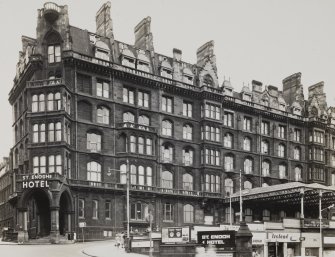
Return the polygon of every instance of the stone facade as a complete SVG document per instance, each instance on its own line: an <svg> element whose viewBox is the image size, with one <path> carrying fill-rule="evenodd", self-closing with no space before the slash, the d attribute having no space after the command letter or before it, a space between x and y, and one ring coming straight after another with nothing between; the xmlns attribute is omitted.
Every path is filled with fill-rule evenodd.
<svg viewBox="0 0 335 257"><path fill-rule="evenodd" d="M125 199L127 170L130 178L130 221L132 230L147 230L149 209L154 212L154 227L223 223L228 221L221 200L239 189L240 170L243 188L268 186L295 181L331 185L335 180L335 134L334 125L335 111L327 106L322 82L310 87L308 99L304 98L301 82L301 73L296 73L283 80L283 90L271 85L265 86L259 81L252 81L252 88L244 86L241 92L235 92L230 82L226 80L219 85L213 41L209 41L197 50L197 64L192 64L182 61L182 50L173 49L173 58L154 52L153 37L150 28L151 18L147 17L135 27L135 45L115 41L110 13L111 4L106 2L96 15L97 29L94 33L69 25L68 7L48 3L38 13L37 32L36 39L22 37L23 46L17 67L17 72L9 98L14 114L15 143L10 151L17 195L13 202L18 210L17 220L21 227L22 240L50 233L57 242L66 233L75 231L81 236L80 223L85 222L89 228L85 228L86 238L100 238L124 229L127 220ZM34 173L52 173L51 188L47 190L39 188L28 190L21 188L26 175ZM288 210L293 217L296 210ZM40 201L49 208L42 207ZM273 212L279 211L273 206Z"/></svg>

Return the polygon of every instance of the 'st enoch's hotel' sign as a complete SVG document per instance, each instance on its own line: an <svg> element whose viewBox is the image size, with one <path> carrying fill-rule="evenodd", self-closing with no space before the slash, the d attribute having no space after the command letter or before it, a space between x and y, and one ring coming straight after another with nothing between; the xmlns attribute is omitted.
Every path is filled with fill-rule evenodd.
<svg viewBox="0 0 335 257"><path fill-rule="evenodd" d="M50 179L52 178L51 174L33 174L31 175L27 175L23 176L22 189L35 188L49 188L48 180L46 179Z"/></svg>

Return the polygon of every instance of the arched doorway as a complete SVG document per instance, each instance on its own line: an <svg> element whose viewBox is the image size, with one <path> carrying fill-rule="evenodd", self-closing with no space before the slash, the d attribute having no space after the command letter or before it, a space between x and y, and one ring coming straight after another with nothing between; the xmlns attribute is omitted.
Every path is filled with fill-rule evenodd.
<svg viewBox="0 0 335 257"><path fill-rule="evenodd" d="M45 191L40 189L36 189L29 192L23 197L23 205L26 206L27 212L27 230L29 239L33 239L50 235L51 227L51 219L50 204L50 200L48 195Z"/></svg>
<svg viewBox="0 0 335 257"><path fill-rule="evenodd" d="M72 230L71 220L72 212L72 200L70 193L67 191L63 191L60 197L59 204L59 234L61 235L65 235L65 233L73 231Z"/></svg>

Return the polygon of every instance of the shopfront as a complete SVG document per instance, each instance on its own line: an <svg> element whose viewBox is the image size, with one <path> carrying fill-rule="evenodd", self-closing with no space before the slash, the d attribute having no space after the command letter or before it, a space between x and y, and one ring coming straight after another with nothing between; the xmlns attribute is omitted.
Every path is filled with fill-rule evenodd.
<svg viewBox="0 0 335 257"><path fill-rule="evenodd" d="M302 233L301 236L302 241L301 242L301 248L302 256L319 256L319 248L321 243L320 240L320 234L318 233Z"/></svg>
<svg viewBox="0 0 335 257"><path fill-rule="evenodd" d="M264 247L266 240L266 233L261 233L253 232L252 243L252 247L253 251L256 255L258 257L264 257Z"/></svg>
<svg viewBox="0 0 335 257"><path fill-rule="evenodd" d="M301 248L300 239L300 233L291 233L279 232L281 233L275 232L269 232L268 235L267 244L268 242L267 249L268 257L292 257L298 255L300 255L300 246Z"/></svg>

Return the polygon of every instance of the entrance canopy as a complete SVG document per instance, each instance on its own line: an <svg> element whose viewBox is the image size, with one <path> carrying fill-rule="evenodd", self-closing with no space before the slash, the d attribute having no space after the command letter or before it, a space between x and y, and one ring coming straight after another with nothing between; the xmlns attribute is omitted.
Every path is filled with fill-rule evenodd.
<svg viewBox="0 0 335 257"><path fill-rule="evenodd" d="M276 185L265 187L261 187L250 189L242 190L242 197L243 201L254 201L268 203L273 202L290 205L295 205L300 204L301 198L303 195L305 206L315 206L319 204L319 198L321 193L322 206L327 207L335 203L335 186L326 186L316 183L311 184L307 184L299 182L291 182L289 183ZM224 199L224 203L235 202L239 202L240 192L238 191L231 195L231 200L229 197Z"/></svg>

